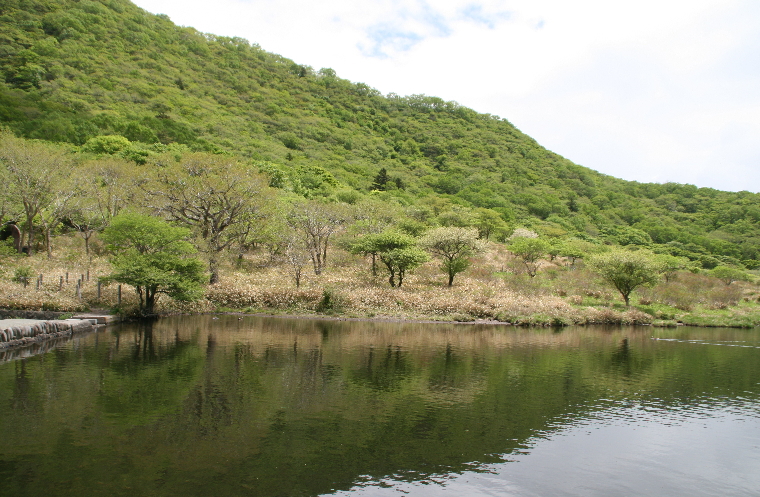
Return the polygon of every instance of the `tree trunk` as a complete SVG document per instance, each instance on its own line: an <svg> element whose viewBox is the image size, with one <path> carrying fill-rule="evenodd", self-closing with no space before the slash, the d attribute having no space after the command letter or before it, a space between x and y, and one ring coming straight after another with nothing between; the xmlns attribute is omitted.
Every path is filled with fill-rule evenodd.
<svg viewBox="0 0 760 497"><path fill-rule="evenodd" d="M154 314L154 310L156 301L156 292L157 288L151 288L149 286L146 290L145 302L144 315L150 315Z"/></svg>
<svg viewBox="0 0 760 497"><path fill-rule="evenodd" d="M138 285L135 289L139 299L139 310L141 314L145 314L145 307L143 291L143 287Z"/></svg>
<svg viewBox="0 0 760 497"><path fill-rule="evenodd" d="M218 262L215 254L210 256L209 261L209 265L210 275L209 284L214 284L218 283L220 279L219 276Z"/></svg>
<svg viewBox="0 0 760 497"><path fill-rule="evenodd" d="M31 221L26 222L28 226L27 233L27 256L31 257L33 255L34 247L33 248L34 240L34 229Z"/></svg>
<svg viewBox="0 0 760 497"><path fill-rule="evenodd" d="M94 230L88 230L82 233L85 233L82 235L85 243L85 251L87 256L89 257L90 252L89 245L89 241L91 237L94 232Z"/></svg>
<svg viewBox="0 0 760 497"><path fill-rule="evenodd" d="M52 248L50 238L51 238L50 233L51 230L46 226L44 236L45 234L45 241L47 256L48 259L52 259Z"/></svg>

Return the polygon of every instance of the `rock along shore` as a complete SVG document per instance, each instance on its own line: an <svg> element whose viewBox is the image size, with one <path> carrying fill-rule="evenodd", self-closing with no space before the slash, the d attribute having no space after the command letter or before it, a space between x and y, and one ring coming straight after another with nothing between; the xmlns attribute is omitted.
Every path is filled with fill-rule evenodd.
<svg viewBox="0 0 760 497"><path fill-rule="evenodd" d="M35 318L11 317L4 315L0 316L7 319L0 319L0 350L36 343L55 338L70 336L74 334L95 331L101 326L118 321L116 316L92 314L80 314L67 319L55 319L51 316Z"/></svg>

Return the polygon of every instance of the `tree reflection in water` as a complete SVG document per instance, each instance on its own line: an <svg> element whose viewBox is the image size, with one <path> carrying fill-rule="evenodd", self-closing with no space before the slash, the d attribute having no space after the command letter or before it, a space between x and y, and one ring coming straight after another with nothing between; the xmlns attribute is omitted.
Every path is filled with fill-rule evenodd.
<svg viewBox="0 0 760 497"><path fill-rule="evenodd" d="M56 352L0 365L0 461L1 495L58 495L120 494L125 487L140 495L315 495L386 479L417 481L483 469L523 450L532 440L601 413L620 402L655 402L667 409L758 397L760 370L757 347L694 347L692 343L651 340L652 333L675 333L647 328L532 330L490 326L383 323L199 316L170 318L116 328L94 338L59 348ZM59 470L53 448L76 445L78 472ZM717 332L724 337L758 341L757 331Z"/></svg>

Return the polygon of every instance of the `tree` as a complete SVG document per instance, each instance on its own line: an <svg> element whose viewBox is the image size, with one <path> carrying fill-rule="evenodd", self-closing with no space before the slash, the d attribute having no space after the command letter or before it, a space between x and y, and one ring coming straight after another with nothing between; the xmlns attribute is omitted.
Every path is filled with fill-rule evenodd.
<svg viewBox="0 0 760 497"><path fill-rule="evenodd" d="M539 260L543 258L547 253L549 249L549 243L541 239L525 237L521 237L514 238L509 246L509 250L522 261L528 274L531 278L535 277L538 271L539 265Z"/></svg>
<svg viewBox="0 0 760 497"><path fill-rule="evenodd" d="M385 191L387 183L390 179L387 173L386 168L381 168L377 175L375 177L372 185L371 190Z"/></svg>
<svg viewBox="0 0 760 497"><path fill-rule="evenodd" d="M67 182L56 186L53 196L48 204L39 210L38 217L42 226L48 260L52 258L52 248L51 237L52 233L61 223L64 219L69 218L73 208L73 201L76 195L75 186Z"/></svg>
<svg viewBox="0 0 760 497"><path fill-rule="evenodd" d="M287 223L301 234L308 249L316 276L322 273L327 261L327 253L330 237L340 230L345 223L347 214L343 206L339 204L329 204L315 200L310 201L303 201L295 204L288 215Z"/></svg>
<svg viewBox="0 0 760 497"><path fill-rule="evenodd" d="M470 263L470 257L480 250L482 246L478 239L479 234L477 228L445 227L438 227L427 232L420 241L420 245L434 255L442 259L442 269L448 276L448 286L452 286L455 275L467 269Z"/></svg>
<svg viewBox="0 0 760 497"><path fill-rule="evenodd" d="M664 277L666 283L670 281L678 271L685 270L692 266L692 265L688 258L684 257L675 256L668 254L656 254L656 259L660 266L660 272Z"/></svg>
<svg viewBox="0 0 760 497"><path fill-rule="evenodd" d="M136 190L133 166L126 161L110 158L92 162L79 169L79 173L76 181L78 185L78 195L67 223L78 231L85 243L85 252L89 257L90 249L90 240L95 233L103 230L118 213L134 200L134 195Z"/></svg>
<svg viewBox="0 0 760 497"><path fill-rule="evenodd" d="M482 208L477 208L475 216L475 225L477 228L479 233L479 237L483 239L488 240L491 235L501 228L505 226L502 216L498 213L490 209Z"/></svg>
<svg viewBox="0 0 760 497"><path fill-rule="evenodd" d="M371 271L373 277L377 276L377 257L380 250L379 246L376 242L374 237L370 235L364 235L356 240L350 241L348 248L351 253L371 257Z"/></svg>
<svg viewBox="0 0 760 497"><path fill-rule="evenodd" d="M406 273L416 268L428 260L428 254L416 246L416 238L393 230L389 230L378 234L366 234L356 241L352 249L353 253L375 254L386 267L389 274L389 282L392 287L401 286Z"/></svg>
<svg viewBox="0 0 760 497"><path fill-rule="evenodd" d="M548 243L547 253L549 256L551 262L554 262L556 258L562 254L564 250L565 240L558 238L551 238Z"/></svg>
<svg viewBox="0 0 760 497"><path fill-rule="evenodd" d="M151 207L166 214L169 219L192 229L201 242L201 246L207 257L210 274L209 284L219 282L219 254L243 237L250 236L251 225L261 225L274 205L274 196L265 178L227 158L206 154L194 154L184 158L177 166L169 166L159 169L154 180L143 187L155 201Z"/></svg>
<svg viewBox="0 0 760 497"><path fill-rule="evenodd" d="M597 249L597 246L590 242L577 239L567 239L561 245L558 255L565 258L570 261L570 265L574 266L578 259L582 259Z"/></svg>
<svg viewBox="0 0 760 497"><path fill-rule="evenodd" d="M15 138L9 135L0 135L0 163L3 167L7 190L12 203L19 207L19 213L23 213L25 219L22 235L26 235L26 245L22 239L21 246L28 246L28 255L32 255L36 233L34 223L35 219L44 209L48 209L55 201L59 186L63 184L65 178L69 177L73 168L68 156L61 150L39 143Z"/></svg>
<svg viewBox="0 0 760 497"><path fill-rule="evenodd" d="M285 262L289 267L297 288L300 288L303 269L308 263L310 259L310 254L302 238L292 233L285 241L282 256Z"/></svg>
<svg viewBox="0 0 760 497"><path fill-rule="evenodd" d="M749 278L745 271L734 267L724 265L720 265L709 271L710 275L721 280L728 286L735 281L748 281Z"/></svg>
<svg viewBox="0 0 760 497"><path fill-rule="evenodd" d="M124 213L114 218L103 234L103 238L113 255L110 260L115 270L108 278L114 281L130 285L134 287L139 298L139 310L142 315L153 315L156 302L159 294L165 294L176 300L187 301L195 300L201 296L203 291L202 283L204 279L203 264L200 260L190 257L197 251L186 239L190 234L190 229L175 227L156 217L131 213Z"/></svg>
<svg viewBox="0 0 760 497"><path fill-rule="evenodd" d="M625 302L625 306L629 306L629 298L631 293L640 286L653 285L658 281L660 270L660 265L652 254L643 250L635 251L616 249L608 252L591 256L588 261L588 266L619 291Z"/></svg>

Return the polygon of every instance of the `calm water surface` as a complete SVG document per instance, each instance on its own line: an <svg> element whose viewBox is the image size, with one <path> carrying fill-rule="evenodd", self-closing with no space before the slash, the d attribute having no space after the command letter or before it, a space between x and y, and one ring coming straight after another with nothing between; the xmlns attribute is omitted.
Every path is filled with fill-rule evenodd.
<svg viewBox="0 0 760 497"><path fill-rule="evenodd" d="M500 496L760 495L760 330L617 328L567 328L559 331L490 326L377 323L202 316L166 318L149 325L122 325L94 334L46 345L47 351L25 358L18 352L0 354L0 496L311 496L322 495L359 496L437 495Z"/></svg>

